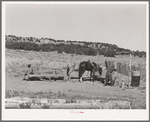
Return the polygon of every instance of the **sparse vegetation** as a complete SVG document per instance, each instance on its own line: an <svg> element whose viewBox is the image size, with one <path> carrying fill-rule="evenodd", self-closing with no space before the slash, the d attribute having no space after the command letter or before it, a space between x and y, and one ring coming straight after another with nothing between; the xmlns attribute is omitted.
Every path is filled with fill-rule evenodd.
<svg viewBox="0 0 150 122"><path fill-rule="evenodd" d="M108 49L104 55L104 56L109 57L115 57L116 53L113 49Z"/></svg>
<svg viewBox="0 0 150 122"><path fill-rule="evenodd" d="M12 90L6 90L5 93L5 98L17 97L19 95L18 91Z"/></svg>
<svg viewBox="0 0 150 122"><path fill-rule="evenodd" d="M113 53L109 50L106 50L105 46L109 46L109 44L100 45L100 48L96 48L88 47L90 43L86 43L84 46L71 44L70 45L60 44L54 45L56 44L37 44L25 42L7 42L6 45L8 49L6 49L6 73L10 74L12 73L22 75L24 70L28 63L31 63L33 67L39 67L41 71L46 71L51 72L52 69L59 68L65 69L66 65L66 61L70 59L72 53L76 54L73 60L75 60L77 64L84 60L91 59L91 61L97 62L102 65L105 60L117 60L117 61L121 60L125 62L129 62L129 56L124 56L116 58L109 58ZM86 84L81 84L85 87L80 87L80 85L76 88L76 83L70 84L66 82L61 84L63 86L58 86L60 85L56 81L54 85L53 82L45 82L39 83L29 82L24 83L20 81L19 77L15 77L11 76L11 79L8 74L6 77L6 83L7 88L21 89L21 91L16 91L11 94L10 92L7 92L5 97L8 98L20 96L20 97L39 98L55 99L59 98L60 99L64 99L68 100L67 102L71 103L75 103L77 99L86 100L92 99L113 100L126 100L131 102L132 109L145 109L146 107L145 101L147 100L144 97L146 93L142 92L139 96L138 93L133 90L131 92L126 90L124 92L127 92L128 95L125 97L121 94L115 91L123 92L123 91L119 91L116 87L113 89L106 88L107 95L103 92L104 88L99 85L87 85L88 87L84 86ZM141 74L142 80L146 75L145 58L133 57L132 64L137 64L139 63L143 65L141 69ZM115 53L117 51L123 51L123 49L119 49L117 46L113 46L111 50L117 50L113 52ZM111 95L114 93L118 93L118 97ZM42 107L47 109L51 106L45 106ZM103 57L102 55L108 55L109 57ZM94 93L89 91L94 89ZM98 54L102 56L93 56ZM144 84L146 83L146 79L143 83ZM15 44L19 44L16 47ZM17 81L13 80L17 78ZM79 82L76 79L75 82ZM115 107L118 108L117 104ZM29 49L31 51L26 51ZM64 52L69 54L62 53ZM9 81L7 78L10 78ZM57 85L57 88L54 86ZM55 89L55 92L52 90ZM137 56L137 52L135 56ZM29 39L32 40L34 39Z"/></svg>
<svg viewBox="0 0 150 122"><path fill-rule="evenodd" d="M48 92L43 92L43 96L40 99L57 99L53 102L56 103L60 104L58 103L60 103L58 99L59 97L59 99L63 99L65 104L71 103L69 104L73 103L77 103L77 101L77 100L81 100L81 101L78 101L80 103L83 100L87 100L87 103L90 103L91 100L100 100L100 103L104 103L111 101L127 101L131 103L130 106L131 104L131 109L146 109L146 106L145 99L140 99L129 97L125 96L127 97L120 96L119 98L119 96L117 97L113 96L109 97L111 96L104 97L98 96L100 97L94 96L91 97L86 95L85 96L81 95L71 95L73 96L67 95L64 96L62 95L58 97L61 93L60 91L57 93L53 93L51 92L52 97L45 97L45 96L50 93ZM35 100L40 98L38 96L38 94L42 92L35 92L36 93L32 92L33 93L29 92L25 92L22 94L21 92L17 91L19 96L20 97L22 98L23 96L27 97L32 98L32 96L35 96L33 100L29 102L25 102L19 103L19 107L22 109L31 109L31 104L35 105L33 104L41 105L41 109L49 109L50 107L50 105L45 103L43 104L42 105L40 101L37 101ZM119 105L121 104L112 103L113 107L109 109L129 109L127 104L122 107L122 106ZM103 109L103 106L100 108ZM13 97L12 95L11 97ZM102 105L104 104L100 104Z"/></svg>
<svg viewBox="0 0 150 122"><path fill-rule="evenodd" d="M25 37L27 38L12 36L13 35L8 36L10 35L6 36L6 48L11 49L15 49L33 51L45 51L43 52L57 51L58 53L62 53L64 52L70 54L90 55L94 55L93 56L97 55L97 54L106 56L107 57L115 57L116 54L127 55L125 54L129 55L130 52L132 52L134 56L145 57L146 57L146 52L142 51L141 52L137 50L138 51L132 51L128 49L121 48L116 45L109 44L107 43L103 43L97 42L97 43L82 41L79 42L75 41L56 40L49 38L42 38L41 40L45 39L53 42L54 43L48 42L50 43L40 43L40 41L40 39L38 39L31 37ZM39 43L35 43L38 42L39 42Z"/></svg>
<svg viewBox="0 0 150 122"><path fill-rule="evenodd" d="M31 103L27 102L28 103L20 103L19 105L21 109L30 109Z"/></svg>
<svg viewBox="0 0 150 122"><path fill-rule="evenodd" d="M47 105L45 104L41 107L44 109L49 109L50 107L50 105Z"/></svg>

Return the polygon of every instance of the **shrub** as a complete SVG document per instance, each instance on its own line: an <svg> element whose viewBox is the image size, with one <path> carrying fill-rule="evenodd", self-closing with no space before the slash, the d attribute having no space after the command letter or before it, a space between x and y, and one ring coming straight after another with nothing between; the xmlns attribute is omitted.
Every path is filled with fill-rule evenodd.
<svg viewBox="0 0 150 122"><path fill-rule="evenodd" d="M29 102L25 102L27 103L23 103L19 104L20 108L23 109L29 109L31 105L31 103Z"/></svg>
<svg viewBox="0 0 150 122"><path fill-rule="evenodd" d="M97 50L93 49L94 48L89 48L88 53L88 55L93 55L93 56L97 55Z"/></svg>
<svg viewBox="0 0 150 122"><path fill-rule="evenodd" d="M14 42L9 43L11 42L6 42L6 48L11 49L15 49L26 50L30 50L28 51L32 50L35 51L39 51L39 49L38 44L31 43L27 42L16 42L12 43Z"/></svg>
<svg viewBox="0 0 150 122"><path fill-rule="evenodd" d="M57 52L62 54L63 51L61 50L57 50L59 51Z"/></svg>
<svg viewBox="0 0 150 122"><path fill-rule="evenodd" d="M45 109L49 109L50 107L50 105L43 104L42 108Z"/></svg>
<svg viewBox="0 0 150 122"><path fill-rule="evenodd" d="M114 50L108 49L110 50L107 50L105 54L104 55L104 56L109 57L115 57L115 53L116 54Z"/></svg>

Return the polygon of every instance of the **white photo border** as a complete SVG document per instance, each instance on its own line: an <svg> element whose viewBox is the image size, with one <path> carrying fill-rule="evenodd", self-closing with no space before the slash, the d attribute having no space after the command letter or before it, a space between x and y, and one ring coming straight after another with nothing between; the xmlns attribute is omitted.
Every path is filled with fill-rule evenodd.
<svg viewBox="0 0 150 122"><path fill-rule="evenodd" d="M85 113L81 114L73 114L69 112L72 110L68 109L42 109L5 109L5 23L5 5L8 4L56 4L134 4L145 4L146 6L146 12L147 16L146 29L147 29L146 36L146 42L147 46L146 55L147 60L146 61L146 67L147 65L146 72L147 74L146 81L149 81L149 2L101 2L38 2L27 2L23 1L25 2L2 2L2 120L149 120L149 82L146 82L146 87L147 85L146 92L146 109L142 110L107 110L87 109L77 109L73 111L82 111Z"/></svg>

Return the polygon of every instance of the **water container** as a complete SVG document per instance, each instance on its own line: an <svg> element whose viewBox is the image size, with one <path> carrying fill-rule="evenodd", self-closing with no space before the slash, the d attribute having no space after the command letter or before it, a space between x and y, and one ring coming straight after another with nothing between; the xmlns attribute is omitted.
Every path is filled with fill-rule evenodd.
<svg viewBox="0 0 150 122"><path fill-rule="evenodd" d="M140 83L140 71L133 71L132 73L131 86L134 87L139 87Z"/></svg>

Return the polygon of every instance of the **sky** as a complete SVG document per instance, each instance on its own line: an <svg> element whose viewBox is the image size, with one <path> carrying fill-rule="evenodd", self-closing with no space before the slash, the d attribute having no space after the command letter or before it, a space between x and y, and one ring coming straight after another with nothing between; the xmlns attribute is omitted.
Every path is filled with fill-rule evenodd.
<svg viewBox="0 0 150 122"><path fill-rule="evenodd" d="M107 43L114 44L120 47L132 50L146 51L146 22L147 18L146 13L146 4L96 4L98 3L92 4L74 4L76 3L70 4L28 4L18 4L12 3L14 4L6 4L5 9L5 34L8 35L22 36L26 37L47 38L52 38L58 40L86 41Z"/></svg>

